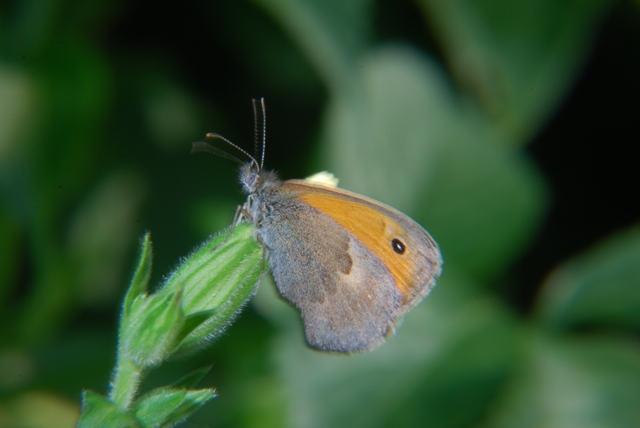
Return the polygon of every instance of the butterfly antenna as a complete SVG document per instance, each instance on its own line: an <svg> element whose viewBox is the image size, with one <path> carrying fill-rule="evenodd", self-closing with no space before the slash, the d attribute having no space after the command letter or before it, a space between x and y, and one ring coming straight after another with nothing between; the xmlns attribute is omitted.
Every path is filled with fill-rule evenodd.
<svg viewBox="0 0 640 428"><path fill-rule="evenodd" d="M252 99L252 103L254 119L254 157L257 158L258 156L259 144L260 138L259 131L258 116L257 105L257 101L254 97L254 99Z"/></svg>
<svg viewBox="0 0 640 428"><path fill-rule="evenodd" d="M265 158L266 140L266 109L265 104L264 97L261 97L260 100L262 112L262 150L260 168L261 169L263 168L264 158Z"/></svg>
<svg viewBox="0 0 640 428"><path fill-rule="evenodd" d="M192 148L191 153L201 152L205 152L230 160L239 164L243 164L243 161L236 157L224 151L205 142L200 141L192 143Z"/></svg>
<svg viewBox="0 0 640 428"><path fill-rule="evenodd" d="M216 133L206 133L206 138L214 139L218 139L222 140L228 144L232 147L239 151L249 158L252 162L258 165L256 159L243 149L237 145L226 138ZM203 150L210 152L212 151L208 149ZM228 155L226 157L232 157L234 156ZM205 143L206 146L210 146L209 145ZM215 149L214 146L210 148Z"/></svg>

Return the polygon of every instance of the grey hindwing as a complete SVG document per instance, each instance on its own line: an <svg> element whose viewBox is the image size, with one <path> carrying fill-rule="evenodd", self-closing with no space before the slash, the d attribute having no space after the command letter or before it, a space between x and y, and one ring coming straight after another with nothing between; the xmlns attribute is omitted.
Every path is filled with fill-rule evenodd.
<svg viewBox="0 0 640 428"><path fill-rule="evenodd" d="M313 347L326 351L351 352L368 350L377 345L385 336L395 321L396 308L401 304L402 298L383 262L366 249L360 241L352 237L343 227L323 213L299 200L283 198L271 204L272 208L262 221L258 229L258 233L268 252L269 263L280 294L299 309L303 318L307 341Z"/></svg>

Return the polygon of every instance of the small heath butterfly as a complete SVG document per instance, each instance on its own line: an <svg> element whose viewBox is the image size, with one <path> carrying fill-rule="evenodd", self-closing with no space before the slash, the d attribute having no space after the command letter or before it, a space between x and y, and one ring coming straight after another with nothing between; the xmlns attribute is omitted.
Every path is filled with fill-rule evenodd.
<svg viewBox="0 0 640 428"><path fill-rule="evenodd" d="M404 214L384 204L357 194L308 180L280 180L274 172L263 170L265 126L264 102L260 99L263 115L261 163L233 143L217 134L207 134L208 138L219 138L245 154L251 160L241 166L240 181L248 199L239 211L236 222L244 218L256 225L255 239L265 247L272 274L280 294L299 309L304 323L306 339L310 346L319 350L344 353L364 352L377 347L402 319L403 315L421 301L433 287L441 271L442 260L438 245L421 226ZM194 143L193 151L222 152L204 143Z"/></svg>

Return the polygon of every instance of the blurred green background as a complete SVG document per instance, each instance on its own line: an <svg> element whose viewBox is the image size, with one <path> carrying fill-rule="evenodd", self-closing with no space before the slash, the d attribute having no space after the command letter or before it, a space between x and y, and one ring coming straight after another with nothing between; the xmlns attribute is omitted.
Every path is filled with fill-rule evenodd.
<svg viewBox="0 0 640 428"><path fill-rule="evenodd" d="M305 347L298 314L278 298L268 277L245 312L210 349L152 371L143 388L166 384L198 367L214 364L203 385L217 387L219 396L190 419L198 427L369 427L398 426L469 427L636 427L640 418L640 178L637 146L640 139L640 2L604 0L418 0L412 1L320 0L188 1L172 4L147 1L0 1L0 427L73 427L84 388L105 394L114 362L119 306L136 260L137 247L144 230L151 230L155 252L153 283L158 284L195 245L230 223L236 206L242 202L233 162L204 155L190 156L190 143L214 131L251 150L253 142L252 96L267 98L267 167L278 170L283 178L299 178L324 169L340 177L340 186L395 206L420 222L440 244L445 262L443 275L432 295L410 313L394 338L371 354L347 357L320 354Z"/></svg>

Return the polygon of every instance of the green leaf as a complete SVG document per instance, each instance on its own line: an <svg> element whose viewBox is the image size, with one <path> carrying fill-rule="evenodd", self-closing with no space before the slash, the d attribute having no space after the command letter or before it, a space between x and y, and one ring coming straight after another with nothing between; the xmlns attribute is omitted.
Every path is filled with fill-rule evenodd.
<svg viewBox="0 0 640 428"><path fill-rule="evenodd" d="M212 389L190 390L161 387L153 390L141 397L135 407L135 412L136 416L140 421L143 427L147 427L168 426L182 421L211 399L215 397L215 391Z"/></svg>
<svg viewBox="0 0 640 428"><path fill-rule="evenodd" d="M182 402L186 396L186 392L183 388L175 390L166 388L157 388L139 399L135 407L135 412L136 416L141 423L143 427L161 426L166 425L166 420L171 414Z"/></svg>
<svg viewBox="0 0 640 428"><path fill-rule="evenodd" d="M105 397L90 391L84 391L81 417L78 423L78 428L93 428L97 427L112 428L125 428L142 427L134 415L119 408Z"/></svg>
<svg viewBox="0 0 640 428"><path fill-rule="evenodd" d="M130 315L122 325L120 339L120 350L126 357L135 361L142 367L148 367L159 363L168 357L175 344L175 340L182 328L184 320L184 314L181 307L182 301L182 289L174 290L163 290L150 296L140 296L133 301Z"/></svg>
<svg viewBox="0 0 640 428"><path fill-rule="evenodd" d="M204 405L208 401L216 396L215 389L201 389L199 390L188 390L183 400L171 415L167 419L168 424L174 424L184 420L194 412Z"/></svg>
<svg viewBox="0 0 640 428"><path fill-rule="evenodd" d="M632 338L610 338L594 336L581 339L562 337L541 337L531 334L515 375L504 390L502 397L495 403L484 426L488 428L518 427L527 428L550 427L576 428L583 427L596 427L623 428L636 426L640 418L640 361L637 341Z"/></svg>
<svg viewBox="0 0 640 428"><path fill-rule="evenodd" d="M589 48L596 28L610 0L536 0L513 0L506 2L502 0L420 0L425 16L439 39L442 49L455 76L467 94L472 97L483 114L502 138L495 141L520 146L528 142L555 110L571 88Z"/></svg>
<svg viewBox="0 0 640 428"><path fill-rule="evenodd" d="M189 335L193 333L199 328L204 326L219 313L217 309L211 309L209 310L197 312L186 317L181 331L178 335L177 339L181 341L188 337Z"/></svg>
<svg viewBox="0 0 640 428"><path fill-rule="evenodd" d="M567 262L554 271L552 275L547 281L536 304L536 314L543 322L559 327L607 325L620 326L636 329L640 327L640 225L614 235L583 254Z"/></svg>
<svg viewBox="0 0 640 428"><path fill-rule="evenodd" d="M169 278L159 291L149 296L143 293L149 278L151 265L151 245L147 234L145 238L140 263L125 299L125 308L129 308L122 321L120 346L124 354L133 359L142 367L155 364L166 358L174 351L179 354L193 351L220 334L255 291L263 262L263 249L253 238L253 225L243 223L235 227L232 234L223 233L208 241L187 258Z"/></svg>
<svg viewBox="0 0 640 428"><path fill-rule="evenodd" d="M140 253L139 262L124 300L123 307L123 319L129 318L132 305L134 300L140 296L146 295L147 288L151 273L152 263L152 258L153 254L150 233L146 233L143 238Z"/></svg>
<svg viewBox="0 0 640 428"><path fill-rule="evenodd" d="M125 300L127 311L121 320L117 362L111 386L110 399L123 408L128 408L134 400L144 370L160 363L170 357L193 351L202 347L230 323L256 289L263 260L263 249L253 238L253 226L245 223L237 226L231 235L221 234L205 243L183 262L158 291L148 296L145 292L151 265L151 245L148 235L145 239L139 267Z"/></svg>
<svg viewBox="0 0 640 428"><path fill-rule="evenodd" d="M209 373L213 365L210 365L193 371L170 385L173 388L190 388L194 386L205 376Z"/></svg>

